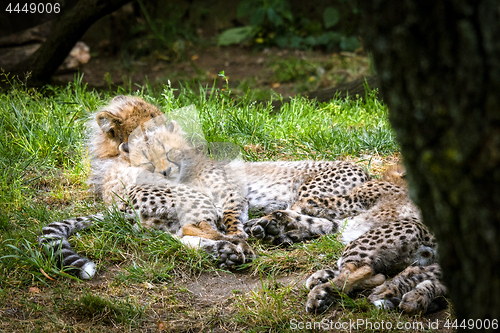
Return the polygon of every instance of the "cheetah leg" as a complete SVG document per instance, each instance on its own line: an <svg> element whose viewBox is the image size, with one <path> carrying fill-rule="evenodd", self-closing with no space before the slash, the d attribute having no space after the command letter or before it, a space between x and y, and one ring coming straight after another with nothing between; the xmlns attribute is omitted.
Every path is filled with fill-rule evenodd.
<svg viewBox="0 0 500 333"><path fill-rule="evenodd" d="M347 294L353 290L354 288L362 286L364 284L372 284L376 282L380 282L383 276L377 275L373 276L373 272L372 268L366 265L358 268L353 264L347 264L341 271L339 275L329 282L318 284L309 292L308 299L306 303L306 311L313 313L321 313L327 310L335 301L338 297L338 293L341 292Z"/></svg>
<svg viewBox="0 0 500 333"><path fill-rule="evenodd" d="M230 236L237 237L241 239L247 239L248 237L247 233L245 232L241 217L243 213L238 207L233 209L225 210L223 213L223 222L222 222L226 229L225 235Z"/></svg>
<svg viewBox="0 0 500 333"><path fill-rule="evenodd" d="M221 207L223 213L222 220L222 224L225 228L225 235L242 239L247 239L248 235L244 229L243 223L248 220L248 201L246 193L245 178L245 174L241 169L239 165L234 165L229 163L222 166L219 171L219 180L223 180L223 184L218 184L205 183L208 192L213 192L215 197L221 198L216 200Z"/></svg>
<svg viewBox="0 0 500 333"><path fill-rule="evenodd" d="M358 283L355 287L355 289L372 289L384 283L385 281L385 276L382 274L377 274L365 280Z"/></svg>
<svg viewBox="0 0 500 333"><path fill-rule="evenodd" d="M331 196L324 196L325 193L331 193L331 189L314 180L310 183L314 186L314 191L300 191L297 200L290 209L302 214L309 215L334 220L356 215L366 208L364 202L361 198L366 195L365 190L367 189L366 185L374 181L365 182L361 181L354 186L354 184L345 188L334 191Z"/></svg>
<svg viewBox="0 0 500 333"><path fill-rule="evenodd" d="M425 313L434 299L440 296L444 296L447 291L445 286L437 280L425 280L417 285L414 289L404 294L399 305L399 309L409 315L414 315L420 313Z"/></svg>
<svg viewBox="0 0 500 333"><path fill-rule="evenodd" d="M340 290L347 294L351 292L354 288L358 287L364 283L370 284L379 279L378 275L373 276L373 270L370 266L366 265L362 266L358 269L355 264L350 263L345 266L341 271L334 281L334 283L338 286Z"/></svg>
<svg viewBox="0 0 500 333"><path fill-rule="evenodd" d="M216 240L224 240L228 238L216 230L206 221L202 221L197 223L187 224L182 227L182 234L185 236L195 236L202 237L207 239Z"/></svg>
<svg viewBox="0 0 500 333"><path fill-rule="evenodd" d="M246 232L257 239L263 239L266 243L283 244L291 244L310 239L317 236L334 233L338 231L338 224L330 220L303 215L291 210L284 210L274 212L264 217L248 221L245 225Z"/></svg>
<svg viewBox="0 0 500 333"><path fill-rule="evenodd" d="M255 258L255 255L252 249L245 240L226 236L220 233L216 230L206 221L202 221L194 224L187 224L182 227L182 232L184 236L181 240L186 244L193 247L206 249L204 250L215 255L219 262L219 266L224 267L230 267L247 262Z"/></svg>

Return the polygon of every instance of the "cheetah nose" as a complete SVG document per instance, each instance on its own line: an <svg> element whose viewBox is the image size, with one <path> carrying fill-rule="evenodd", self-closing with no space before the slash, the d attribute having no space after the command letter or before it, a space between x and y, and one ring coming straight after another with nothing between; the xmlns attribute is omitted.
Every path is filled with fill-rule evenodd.
<svg viewBox="0 0 500 333"><path fill-rule="evenodd" d="M165 177L168 177L170 175L171 171L171 167L170 167L165 170L159 173L161 174Z"/></svg>

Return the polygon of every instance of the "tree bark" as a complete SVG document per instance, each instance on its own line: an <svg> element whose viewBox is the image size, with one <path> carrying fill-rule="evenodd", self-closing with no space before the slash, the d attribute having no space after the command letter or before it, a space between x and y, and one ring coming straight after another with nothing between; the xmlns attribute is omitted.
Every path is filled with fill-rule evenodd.
<svg viewBox="0 0 500 333"><path fill-rule="evenodd" d="M362 34L365 45L372 53L379 76L382 95L390 110L390 120L397 135L408 172L412 197L422 210L424 222L433 230L439 242L439 256L457 319L500 319L500 7L497 1L438 0L432 1L408 0L401 1L375 0L358 2L362 11Z"/></svg>
<svg viewBox="0 0 500 333"><path fill-rule="evenodd" d="M59 18L55 20L51 32L46 41L42 44L38 50L25 60L16 66L12 73L20 75L31 72L30 78L28 82L29 85L41 85L48 82L51 76L63 62L77 41L80 39L90 26L100 18L116 10L132 0L80 0L78 4Z"/></svg>

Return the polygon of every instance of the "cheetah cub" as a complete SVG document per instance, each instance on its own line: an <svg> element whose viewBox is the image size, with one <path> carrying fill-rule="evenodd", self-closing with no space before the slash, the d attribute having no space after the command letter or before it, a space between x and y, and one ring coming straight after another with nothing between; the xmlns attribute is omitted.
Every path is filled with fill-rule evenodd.
<svg viewBox="0 0 500 333"><path fill-rule="evenodd" d="M125 218L133 222L138 221L143 228L148 229L153 228L168 232L177 237L186 245L202 249L213 255L220 267L231 267L254 258L254 252L243 238L222 233L219 228L222 215L209 196L183 184L174 184L166 178L167 170L153 167L158 161L147 160L143 165L131 165L131 155L144 155L158 143L154 139L162 133L179 133L180 129L176 122L167 123L160 110L136 97L116 96L110 103L94 114L89 123L89 149L91 153L91 174L88 181L92 188L108 205L115 204ZM80 255L73 250L68 240L70 236L79 230L90 228L94 222L103 219L103 213L94 215L72 218L53 222L43 227L38 240L40 246L55 257L58 262L66 271L83 279L90 279L96 274L96 266L91 260Z"/></svg>
<svg viewBox="0 0 500 333"><path fill-rule="evenodd" d="M372 288L385 282L385 274L393 274L398 273L410 265L426 266L432 264L436 261L436 255L437 246L432 235L425 226L418 221L409 219L390 223L386 223L370 230L346 246L337 264L339 270L338 274L332 270L320 270L307 279L306 286L310 291L306 305L306 311L315 313L323 312L336 300L337 290L347 294L356 289Z"/></svg>
<svg viewBox="0 0 500 333"><path fill-rule="evenodd" d="M436 263L436 244L432 235L421 222L420 212L407 195L404 168L400 164L389 167L381 181L370 181L355 188L347 195L338 197L321 205L311 202L308 209L321 216L326 213L333 219L344 218L345 226L340 239L347 245L337 265L338 271L326 269L314 273L307 281L306 285L310 291L305 309L310 312L323 312L334 302L339 292L349 293L356 289L367 289L379 286L368 299L377 306L385 309L398 307L401 311L411 314L426 311L436 297L445 294L445 288L439 281L439 268ZM399 273L393 280L385 282L385 274L392 275Z"/></svg>

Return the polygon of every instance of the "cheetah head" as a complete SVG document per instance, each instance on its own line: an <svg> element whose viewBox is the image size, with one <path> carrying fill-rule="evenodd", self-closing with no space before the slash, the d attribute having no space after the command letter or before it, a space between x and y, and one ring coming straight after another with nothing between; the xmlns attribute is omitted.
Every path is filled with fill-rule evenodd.
<svg viewBox="0 0 500 333"><path fill-rule="evenodd" d="M127 142L121 143L118 149L121 157L133 166L143 168L151 172L159 173L168 178L172 179L176 177L181 167L182 154L191 147L184 138L184 133L176 121L171 121L167 123L165 115L162 115L150 120L133 130Z"/></svg>
<svg viewBox="0 0 500 333"><path fill-rule="evenodd" d="M105 159L114 157L119 155L118 147L123 143L128 141L129 137L133 130L154 118L163 115L161 111L156 107L146 102L142 99L138 97L121 95L112 99L110 103L102 108L89 123L91 133L89 143L89 147L93 157L99 159Z"/></svg>

